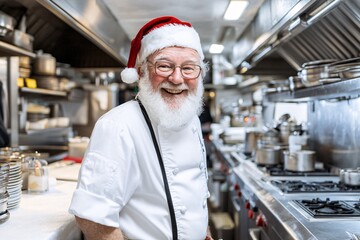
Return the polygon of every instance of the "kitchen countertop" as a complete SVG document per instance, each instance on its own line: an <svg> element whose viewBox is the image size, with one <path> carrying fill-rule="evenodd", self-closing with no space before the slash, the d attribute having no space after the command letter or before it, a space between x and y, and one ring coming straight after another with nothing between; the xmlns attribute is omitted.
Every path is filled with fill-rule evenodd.
<svg viewBox="0 0 360 240"><path fill-rule="evenodd" d="M74 216L68 213L68 208L74 191L76 187L76 181L66 181L58 180L52 179L49 191L45 193L37 194L30 194L23 190L20 203L18 207L8 211L10 212L10 216L8 220L0 225L0 239L5 240L21 239L32 240L46 239L63 240L74 240L81 239L81 233L79 228L77 227ZM78 170L80 164L66 166L56 169L56 175L58 179L65 178L76 179ZM70 168L72 172L72 177L67 174ZM53 176L50 169L50 176Z"/></svg>
<svg viewBox="0 0 360 240"><path fill-rule="evenodd" d="M282 223L283 228L287 230L292 239L310 239L327 240L350 239L348 232L360 235L360 217L339 219L339 218L314 219L305 213L296 209L293 204L293 200L313 199L318 197L325 200L328 196L332 200L348 200L359 201L359 193L347 193L343 194L335 193L306 193L284 194L269 182L273 179L278 179L278 177L271 177L259 170L255 163L250 160L245 158L239 151L234 151L230 153L226 152L223 154L225 159L229 162L228 165L233 166L232 171L235 175L243 181L247 189L241 189L245 198L253 193L255 201L251 203L259 206L266 207L271 213L273 218L278 220ZM329 177L311 177L311 179L332 180L336 181L338 177ZM296 179L306 180L306 177L291 177L291 179L298 178ZM215 142L215 146L221 151L220 144ZM234 166L234 158L238 163Z"/></svg>

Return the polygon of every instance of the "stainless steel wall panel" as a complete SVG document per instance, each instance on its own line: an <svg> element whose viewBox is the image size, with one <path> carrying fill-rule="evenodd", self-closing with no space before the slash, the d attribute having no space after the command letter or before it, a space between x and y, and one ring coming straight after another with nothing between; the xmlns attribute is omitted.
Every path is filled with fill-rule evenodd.
<svg viewBox="0 0 360 240"><path fill-rule="evenodd" d="M360 97L352 99L344 100L325 100L310 102L308 108L309 131L312 147L317 150L318 159L329 165L341 168L347 168L360 167L360 121L357 119L360 119Z"/></svg>

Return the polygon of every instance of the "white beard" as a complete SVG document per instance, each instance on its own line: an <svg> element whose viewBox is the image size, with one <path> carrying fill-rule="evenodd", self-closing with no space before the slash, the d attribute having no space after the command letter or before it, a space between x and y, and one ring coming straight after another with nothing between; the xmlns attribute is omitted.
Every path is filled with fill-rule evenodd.
<svg viewBox="0 0 360 240"><path fill-rule="evenodd" d="M189 92L188 96L181 99L174 100L171 105L164 100L160 93L161 86L169 86L169 83L165 82L159 86L159 89L155 90L152 88L147 69L146 69L143 76L139 81L139 93L138 95L142 103L145 107L151 119L161 126L168 129L178 129L183 126L189 123L195 116L199 116L203 109L203 92L204 90L202 80L198 81L198 85L195 92ZM182 84L184 85L178 86L182 89L188 89L188 85Z"/></svg>

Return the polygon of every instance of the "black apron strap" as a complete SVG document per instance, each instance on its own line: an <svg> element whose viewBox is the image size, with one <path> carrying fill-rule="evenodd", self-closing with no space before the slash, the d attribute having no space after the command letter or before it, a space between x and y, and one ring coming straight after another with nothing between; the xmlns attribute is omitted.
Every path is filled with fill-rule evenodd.
<svg viewBox="0 0 360 240"><path fill-rule="evenodd" d="M150 131L152 138L153 143L157 154L158 159L161 169L164 185L168 205L170 213L172 228L172 230L173 240L177 240L178 239L177 230L177 225L175 216L174 207L172 201L171 195L167 179L164 165L159 147L151 123L151 121L144 107L139 99L137 99L143 115Z"/></svg>

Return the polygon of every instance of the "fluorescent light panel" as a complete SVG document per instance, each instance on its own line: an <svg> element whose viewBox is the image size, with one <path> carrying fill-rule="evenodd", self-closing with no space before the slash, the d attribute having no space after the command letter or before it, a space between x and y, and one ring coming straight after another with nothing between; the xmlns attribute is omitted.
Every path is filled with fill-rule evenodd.
<svg viewBox="0 0 360 240"><path fill-rule="evenodd" d="M210 47L209 52L212 54L217 54L222 53L222 52L224 48L224 46L220 44L212 44Z"/></svg>
<svg viewBox="0 0 360 240"><path fill-rule="evenodd" d="M239 19L242 14L247 6L248 5L248 1L245 1L233 0L231 1L230 1L229 5L224 15L224 19L227 20L235 20Z"/></svg>

